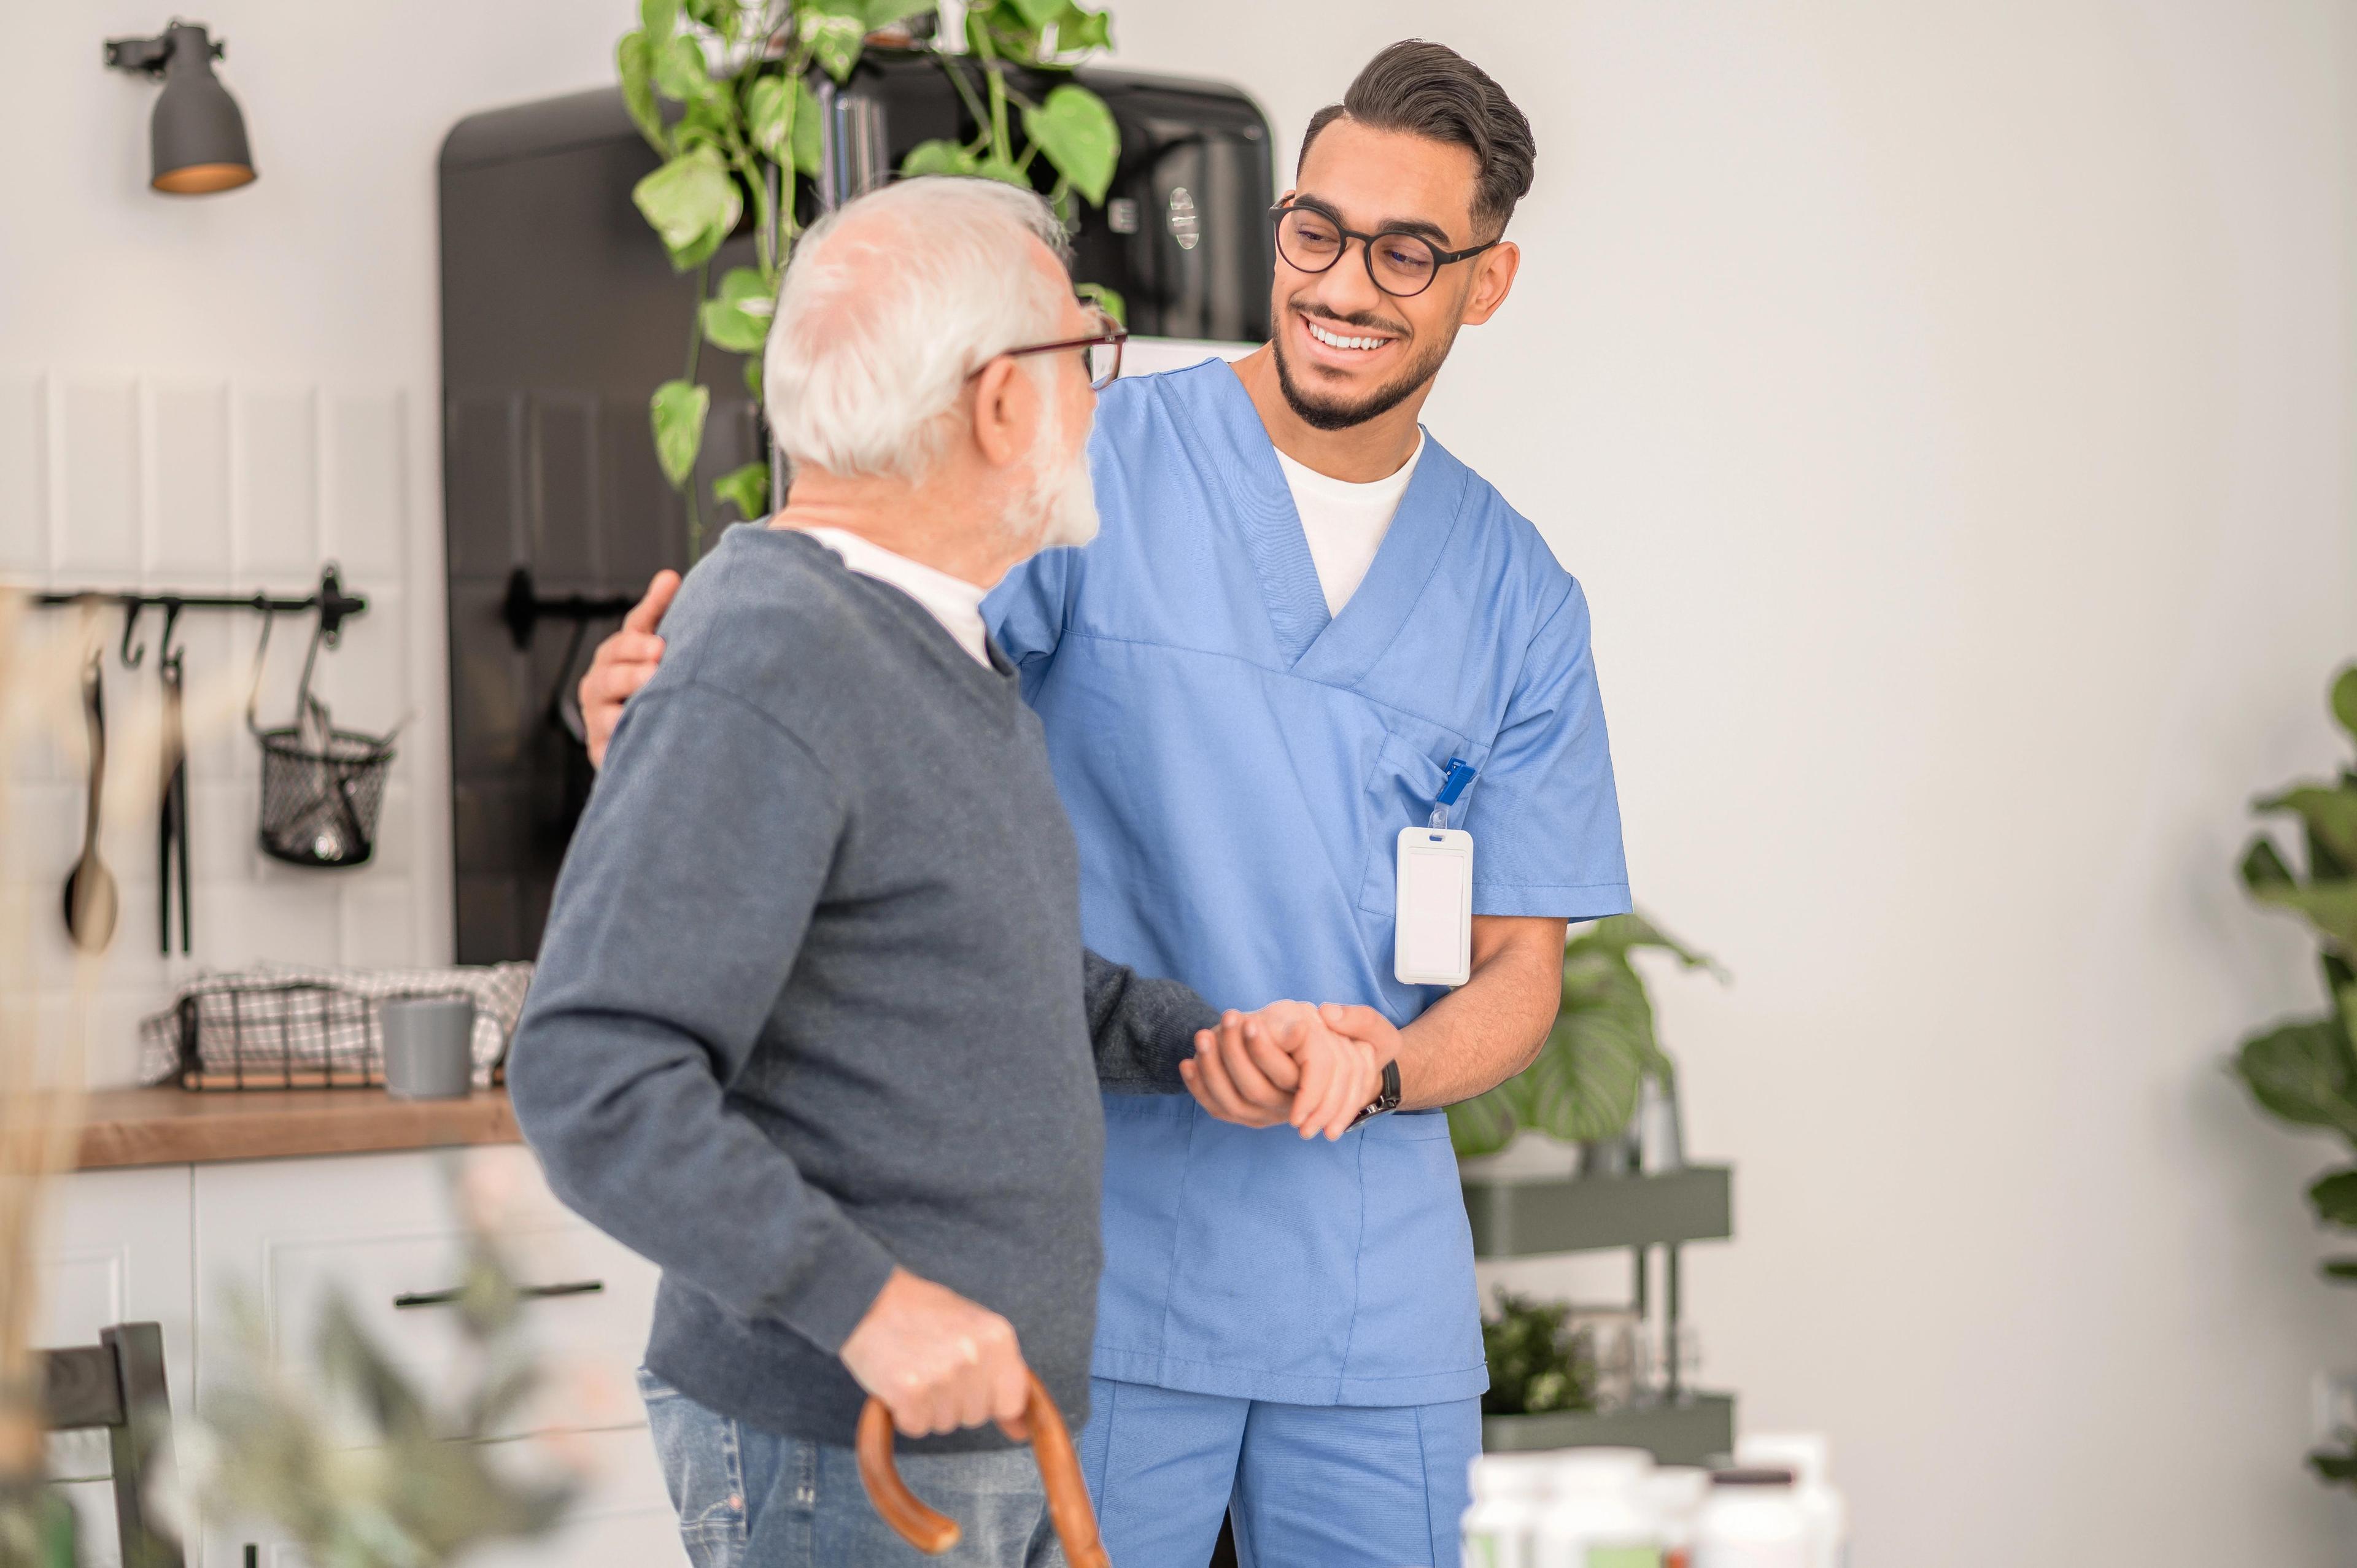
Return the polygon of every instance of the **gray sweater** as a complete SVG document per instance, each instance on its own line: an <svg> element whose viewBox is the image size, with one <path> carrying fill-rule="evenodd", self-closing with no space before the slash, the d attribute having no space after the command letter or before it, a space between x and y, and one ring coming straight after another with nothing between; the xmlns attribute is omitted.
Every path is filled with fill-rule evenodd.
<svg viewBox="0 0 2357 1568"><path fill-rule="evenodd" d="M1103 1125L1099 1091L1174 1092L1195 1031L1218 1016L1192 993L1082 954L1074 841L1052 783L1041 731L1003 656L985 670L917 603L798 534L739 526L690 575L669 616L662 671L629 705L566 858L508 1072L515 1113L563 1200L663 1271L647 1365L696 1402L768 1432L847 1444L863 1397L837 1354L896 1263L1002 1313L1075 1429L1083 1419L1097 1285ZM1005 1443L987 1426L913 1446L978 1449Z"/></svg>

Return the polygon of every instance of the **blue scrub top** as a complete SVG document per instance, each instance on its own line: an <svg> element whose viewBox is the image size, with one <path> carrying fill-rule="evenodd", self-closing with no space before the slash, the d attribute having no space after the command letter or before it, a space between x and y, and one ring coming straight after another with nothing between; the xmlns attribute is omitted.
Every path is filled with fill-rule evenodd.
<svg viewBox="0 0 2357 1568"><path fill-rule="evenodd" d="M1252 1009L1281 998L1370 1004L1404 1026L1446 992L1394 979L1394 852L1399 829L1426 822L1452 756L1480 770L1450 820L1473 834L1476 913L1588 918L1631 908L1617 802L1583 595L1534 528L1435 440L1426 446L1372 569L1339 617L1330 617L1272 442L1232 368L1216 359L1191 370L1119 381L1101 395L1091 454L1102 532L1090 546L1039 555L995 591L985 612L1043 724L1058 785L1080 845L1083 934L1101 954L1189 983L1217 1006ZM1469 1398L1487 1388L1469 1238L1444 1114L1379 1117L1333 1144L1216 1122L1186 1096L1109 1096L1096 1375L1197 1392L1297 1403L1391 1405Z"/></svg>

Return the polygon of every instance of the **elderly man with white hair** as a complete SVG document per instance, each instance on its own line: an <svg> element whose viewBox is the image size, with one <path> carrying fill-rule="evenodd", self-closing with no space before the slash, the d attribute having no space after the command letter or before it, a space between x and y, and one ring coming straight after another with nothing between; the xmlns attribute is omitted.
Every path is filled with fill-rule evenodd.
<svg viewBox="0 0 2357 1568"><path fill-rule="evenodd" d="M866 1394L884 1400L908 1444L902 1466L916 1491L964 1524L956 1563L1035 1566L1060 1561L1037 1469L1011 1447L1035 1371L1074 1427L1085 1420L1100 1251L1101 1090L1183 1093L1179 1063L1220 1015L1178 983L1143 978L1082 951L1074 842L1015 670L985 636L979 603L1011 567L1044 547L1084 542L1096 527L1085 456L1096 387L1114 371L1120 331L1075 299L1048 209L1032 195L987 182L924 178L855 201L806 236L780 295L765 367L772 425L796 468L791 503L767 525L732 529L688 578L665 624L670 657L625 716L566 860L509 1072L517 1118L565 1201L663 1270L643 1387L688 1550L701 1565L859 1564L917 1561L867 1503L849 1445ZM1317 1129L1340 1135L1362 1074L1309 1007L1287 1004L1269 1026L1297 1055Z"/></svg>

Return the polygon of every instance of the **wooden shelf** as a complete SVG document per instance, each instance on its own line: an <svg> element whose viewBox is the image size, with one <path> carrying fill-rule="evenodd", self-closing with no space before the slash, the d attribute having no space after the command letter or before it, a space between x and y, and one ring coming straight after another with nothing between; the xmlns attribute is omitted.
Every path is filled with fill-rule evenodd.
<svg viewBox="0 0 2357 1568"><path fill-rule="evenodd" d="M88 1169L405 1150L454 1145L518 1143L522 1140L504 1090L479 1090L464 1099L414 1101L393 1100L381 1089L217 1091L198 1092L165 1088L97 1092L88 1101L75 1167Z"/></svg>
<svg viewBox="0 0 2357 1568"><path fill-rule="evenodd" d="M1729 1238L1733 1235L1731 1167L1702 1165L1666 1174L1558 1177L1482 1176L1465 1180L1462 1187L1477 1257L1512 1257Z"/></svg>
<svg viewBox="0 0 2357 1568"><path fill-rule="evenodd" d="M1609 1412L1563 1412L1519 1416L1486 1416L1483 1421L1483 1448L1490 1452L1527 1452L1586 1446L1623 1446L1647 1449L1664 1465L1700 1465L1733 1453L1736 1400L1730 1395L1693 1392L1674 1402L1641 1404Z"/></svg>

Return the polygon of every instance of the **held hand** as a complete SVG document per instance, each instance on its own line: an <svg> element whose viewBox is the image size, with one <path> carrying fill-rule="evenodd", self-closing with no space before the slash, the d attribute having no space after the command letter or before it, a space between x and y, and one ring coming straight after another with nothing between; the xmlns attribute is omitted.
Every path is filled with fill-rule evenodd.
<svg viewBox="0 0 2357 1568"><path fill-rule="evenodd" d="M1254 1015L1226 1014L1219 1029L1198 1035L1196 1058L1181 1064L1181 1075L1200 1103L1216 1118L1256 1129L1289 1122L1305 1139L1321 1134L1338 1139L1380 1090L1382 1066L1393 1051L1333 1030L1317 1010L1298 1002L1279 1002Z"/></svg>
<svg viewBox="0 0 2357 1568"><path fill-rule="evenodd" d="M895 1267L876 1300L842 1348L840 1359L862 1388L884 1402L901 1435L919 1436L949 1433L994 1421L1011 1439L1025 1440L1028 1375L1013 1327L1006 1318L934 1283Z"/></svg>
<svg viewBox="0 0 2357 1568"><path fill-rule="evenodd" d="M679 574L664 569L651 579L646 596L628 613L620 628L601 642L577 692L592 767L601 767L607 748L627 700L651 679L663 655L664 642L656 630L682 583Z"/></svg>
<svg viewBox="0 0 2357 1568"><path fill-rule="evenodd" d="M1287 1121L1298 1079L1298 1069L1276 1039L1280 1008L1291 1007L1306 1014L1309 1010L1298 1004L1279 1004L1254 1015L1226 1011L1219 1028L1198 1033L1195 1058L1179 1063L1180 1076L1200 1104L1215 1118L1251 1128L1271 1127Z"/></svg>

